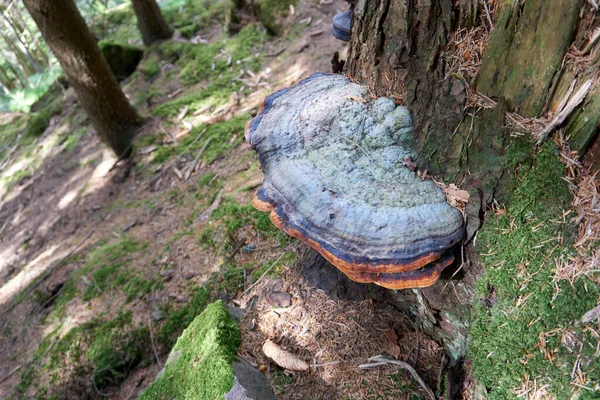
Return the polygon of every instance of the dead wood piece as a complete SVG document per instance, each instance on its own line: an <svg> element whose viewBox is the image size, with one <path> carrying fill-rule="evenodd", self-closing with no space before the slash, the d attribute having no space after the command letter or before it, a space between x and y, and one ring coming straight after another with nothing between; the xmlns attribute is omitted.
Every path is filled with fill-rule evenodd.
<svg viewBox="0 0 600 400"><path fill-rule="evenodd" d="M588 323L592 321L600 318L600 305L598 305L584 314L582 318L582 322L584 323Z"/></svg>
<svg viewBox="0 0 600 400"><path fill-rule="evenodd" d="M309 365L303 360L299 358L293 354L283 349L269 339L263 345L262 350L264 354L282 368L293 371L305 371L309 369Z"/></svg>
<svg viewBox="0 0 600 400"><path fill-rule="evenodd" d="M194 161L190 167L186 172L183 180L186 181L188 180L197 167L201 157L211 140L211 138L208 138L205 143L197 155Z"/></svg>
<svg viewBox="0 0 600 400"><path fill-rule="evenodd" d="M586 97L590 90L592 86L593 81L594 80L590 79L582 85L580 89L573 96L568 102L564 108L558 112L555 116L539 135L538 138L537 144L540 145L544 142L550 133L564 122L569 115L573 112L575 108L581 104Z"/></svg>
<svg viewBox="0 0 600 400"><path fill-rule="evenodd" d="M285 46L280 49L272 53L269 53L265 54L265 57L276 57L283 53L286 49L287 47L286 48Z"/></svg>

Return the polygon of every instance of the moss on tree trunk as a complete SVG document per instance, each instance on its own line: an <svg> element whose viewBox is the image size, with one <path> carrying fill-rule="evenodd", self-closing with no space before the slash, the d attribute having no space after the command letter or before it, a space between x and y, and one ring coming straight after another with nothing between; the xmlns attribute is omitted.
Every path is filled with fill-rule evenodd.
<svg viewBox="0 0 600 400"><path fill-rule="evenodd" d="M73 86L78 98L102 141L108 145L118 156L124 156L131 152L131 141L136 128L141 124L141 119L128 101L100 52L95 40L77 9L73 0L53 2L38 0L24 0L26 6L49 46L57 57L69 82Z"/></svg>

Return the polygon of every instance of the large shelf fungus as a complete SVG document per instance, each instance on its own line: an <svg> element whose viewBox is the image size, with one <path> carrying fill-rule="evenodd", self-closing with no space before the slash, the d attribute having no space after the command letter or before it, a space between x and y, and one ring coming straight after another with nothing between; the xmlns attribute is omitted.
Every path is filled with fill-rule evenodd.
<svg viewBox="0 0 600 400"><path fill-rule="evenodd" d="M405 160L414 156L409 149L412 138L410 115L406 108L397 105L389 98L370 99L367 88L339 75L315 73L292 87L280 90L266 97L257 116L247 124L246 139L258 153L265 177L263 185L255 194L253 205L261 211L270 212L270 218L277 227L311 246L355 282L371 282L393 289L425 287L436 282L444 268L454 262L451 247L461 241L464 233L462 214L448 204L442 191L431 181L421 179L405 165Z"/></svg>

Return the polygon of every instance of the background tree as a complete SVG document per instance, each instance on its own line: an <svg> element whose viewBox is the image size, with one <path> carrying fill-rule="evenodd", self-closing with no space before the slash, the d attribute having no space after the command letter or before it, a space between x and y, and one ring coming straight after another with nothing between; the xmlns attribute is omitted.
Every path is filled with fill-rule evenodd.
<svg viewBox="0 0 600 400"><path fill-rule="evenodd" d="M135 129L142 123L140 118L125 96L101 54L95 40L78 10L73 0L51 2L40 0L23 0L26 6L45 39L60 63L69 82L73 87L84 109L88 115L99 136L118 156L127 155L131 152L131 142Z"/></svg>
<svg viewBox="0 0 600 400"><path fill-rule="evenodd" d="M133 8L137 18L137 23L142 36L143 43L147 46L159 40L164 40L169 39L173 36L173 31L167 23L162 14L158 5L155 0L132 0Z"/></svg>

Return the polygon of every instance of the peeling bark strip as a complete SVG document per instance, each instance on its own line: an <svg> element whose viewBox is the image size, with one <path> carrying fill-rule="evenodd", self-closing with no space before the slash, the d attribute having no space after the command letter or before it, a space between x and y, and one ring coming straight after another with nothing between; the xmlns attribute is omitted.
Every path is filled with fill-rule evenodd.
<svg viewBox="0 0 600 400"><path fill-rule="evenodd" d="M529 0L525 2L503 1L495 27L491 35L488 48L485 54L476 84L478 90L489 97L504 96L509 109L525 117L536 117L542 113L547 97L552 95L551 87L555 76L560 71L560 66L571 42L583 0L554 0L550 3L544 0Z"/></svg>
<svg viewBox="0 0 600 400"><path fill-rule="evenodd" d="M119 85L100 52L95 40L77 9L73 0L52 1L36 0L24 0L24 3L41 32L60 63L70 84L73 86L78 98L102 141L110 147L119 156L131 153L131 141L136 127L140 125L141 120L121 90Z"/></svg>

